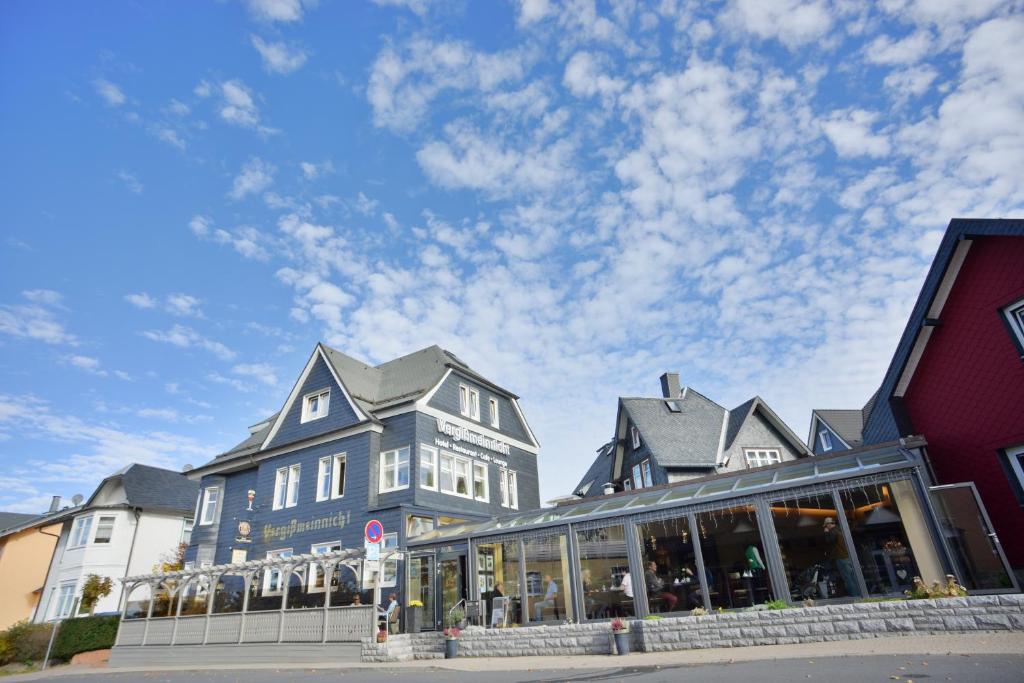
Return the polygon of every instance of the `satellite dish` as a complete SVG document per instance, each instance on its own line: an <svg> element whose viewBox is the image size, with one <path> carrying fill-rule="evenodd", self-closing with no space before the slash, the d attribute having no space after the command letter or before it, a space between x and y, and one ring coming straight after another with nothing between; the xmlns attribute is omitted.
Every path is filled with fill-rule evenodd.
<svg viewBox="0 0 1024 683"><path fill-rule="evenodd" d="M72 502L74 506L80 505L84 499L84 496L81 494L75 494L72 498Z"/></svg>

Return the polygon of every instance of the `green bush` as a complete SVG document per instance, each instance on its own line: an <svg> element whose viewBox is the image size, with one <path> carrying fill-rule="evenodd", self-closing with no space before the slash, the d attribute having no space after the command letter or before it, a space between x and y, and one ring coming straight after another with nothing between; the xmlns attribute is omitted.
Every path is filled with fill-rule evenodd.
<svg viewBox="0 0 1024 683"><path fill-rule="evenodd" d="M73 655L94 650L111 648L115 640L120 618L117 614L112 616L98 616L69 619L63 622L57 635L51 655L54 659L65 660L70 660Z"/></svg>
<svg viewBox="0 0 1024 683"><path fill-rule="evenodd" d="M783 610L789 608L789 604L784 600L779 599L766 602L765 605L766 609L771 610Z"/></svg>
<svg viewBox="0 0 1024 683"><path fill-rule="evenodd" d="M21 662L25 663L43 660L49 640L52 626L48 624L32 624L26 621L21 621L8 628L6 631L0 632L0 665L16 662Z"/></svg>

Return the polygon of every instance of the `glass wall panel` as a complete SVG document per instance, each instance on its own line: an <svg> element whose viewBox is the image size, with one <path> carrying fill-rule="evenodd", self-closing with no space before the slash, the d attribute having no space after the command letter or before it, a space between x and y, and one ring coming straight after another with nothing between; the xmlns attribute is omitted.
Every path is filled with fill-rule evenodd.
<svg viewBox="0 0 1024 683"><path fill-rule="evenodd" d="M747 607L770 600L771 594L763 543L760 536L756 515L752 504L698 514L696 518L709 589L709 596L712 607L730 609Z"/></svg>
<svg viewBox="0 0 1024 683"><path fill-rule="evenodd" d="M331 607L347 606L373 603L373 590L361 591L360 582L355 569L347 565L337 564L333 570L330 585L330 603Z"/></svg>
<svg viewBox="0 0 1024 683"><path fill-rule="evenodd" d="M477 584L480 595L486 606L486 624L493 626L504 624L523 624L521 605L519 541L510 541L502 543L482 544L477 546ZM496 620L492 618L494 597L509 597L508 613Z"/></svg>
<svg viewBox="0 0 1024 683"><path fill-rule="evenodd" d="M281 608L282 603L284 574L282 569L274 568L264 568L255 575L251 582L248 603L248 611L260 611L277 610Z"/></svg>
<svg viewBox="0 0 1024 683"><path fill-rule="evenodd" d="M136 586L130 591L126 601L126 607L124 615L124 619L134 619L147 618L151 593L150 585L144 583Z"/></svg>
<svg viewBox="0 0 1024 683"><path fill-rule="evenodd" d="M153 603L152 617L160 617L175 616L179 594L177 590L178 586L176 581L171 580L163 583L158 587Z"/></svg>
<svg viewBox="0 0 1024 683"><path fill-rule="evenodd" d="M921 576L927 583L944 578L941 564L933 546L924 516L910 480L882 484L873 484L841 492L842 501L850 526L855 548L870 595L899 595L912 586L914 576Z"/></svg>
<svg viewBox="0 0 1024 683"><path fill-rule="evenodd" d="M206 576L193 577L182 589L180 614L183 616L190 615L201 615L205 614L207 610L208 590L210 578Z"/></svg>
<svg viewBox="0 0 1024 683"><path fill-rule="evenodd" d="M429 631L435 627L432 583L433 571L433 556L422 556L420 557L412 557L409 561L409 589L407 597L408 601L419 600L422 604L422 626Z"/></svg>
<svg viewBox="0 0 1024 683"><path fill-rule="evenodd" d="M687 516L683 515L669 519L640 524L638 528L642 550L645 589L647 593L649 612L654 613L684 611L703 606L703 590L699 579L693 537Z"/></svg>
<svg viewBox="0 0 1024 683"><path fill-rule="evenodd" d="M993 540L993 530L988 526L972 486L967 484L931 489L931 495L941 528L954 557L958 562L964 586L970 590L994 590L1013 589L1011 578L996 545Z"/></svg>
<svg viewBox="0 0 1024 683"><path fill-rule="evenodd" d="M772 518L779 542L791 600L843 598L860 596L853 562L838 524L838 513L831 493L818 496L776 501L771 504Z"/></svg>
<svg viewBox="0 0 1024 683"><path fill-rule="evenodd" d="M574 619L572 604L568 591L570 585L567 540L565 534L554 534L549 536L531 538L525 542L525 561L529 618L531 622L558 622Z"/></svg>
<svg viewBox="0 0 1024 683"><path fill-rule="evenodd" d="M233 613L242 611L245 588L245 581L242 575L227 574L220 576L215 587L213 602L213 613L217 614L226 613Z"/></svg>
<svg viewBox="0 0 1024 683"><path fill-rule="evenodd" d="M576 532L579 552L580 573L585 614L584 619L601 619L615 617L635 617L635 609L632 579L628 578L629 570L624 527L617 525Z"/></svg>
<svg viewBox="0 0 1024 683"><path fill-rule="evenodd" d="M326 596L324 585L324 572L318 563L314 562L294 570L289 580L287 602L286 609L318 608L323 607Z"/></svg>

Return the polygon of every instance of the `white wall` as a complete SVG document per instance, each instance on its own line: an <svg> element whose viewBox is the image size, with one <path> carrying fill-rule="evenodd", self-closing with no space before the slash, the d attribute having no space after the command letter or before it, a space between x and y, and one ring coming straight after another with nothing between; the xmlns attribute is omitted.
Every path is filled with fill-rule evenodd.
<svg viewBox="0 0 1024 683"><path fill-rule="evenodd" d="M73 520L66 522L55 551L46 585L34 621L41 622L55 617L60 586L74 582L76 597L80 598L85 579L90 573L115 579L111 594L97 601L94 612L118 612L122 606L123 586L118 580L126 575L148 573L167 555L172 554L180 541L184 523L184 516L142 512L137 522L134 510L121 509L109 510L89 509L74 518L94 516L89 540L84 546L67 548ZM110 543L94 543L99 516L114 516L115 520Z"/></svg>

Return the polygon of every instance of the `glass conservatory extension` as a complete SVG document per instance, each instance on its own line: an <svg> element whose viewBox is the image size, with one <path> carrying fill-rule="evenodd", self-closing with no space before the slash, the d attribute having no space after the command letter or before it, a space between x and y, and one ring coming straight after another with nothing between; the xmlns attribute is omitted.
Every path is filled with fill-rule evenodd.
<svg viewBox="0 0 1024 683"><path fill-rule="evenodd" d="M965 561L950 550L940 519L936 514L922 458L923 439L908 439L879 446L599 497L486 521L436 528L408 541L410 598L420 598L428 611L424 622L442 627L448 614L467 600L486 625L524 625L689 612L694 609L741 609L772 600L800 603L809 598L816 602L903 595L917 575L929 583L951 573L963 578ZM1002 580L1001 587L1012 591L1014 579L1008 574Z"/></svg>

